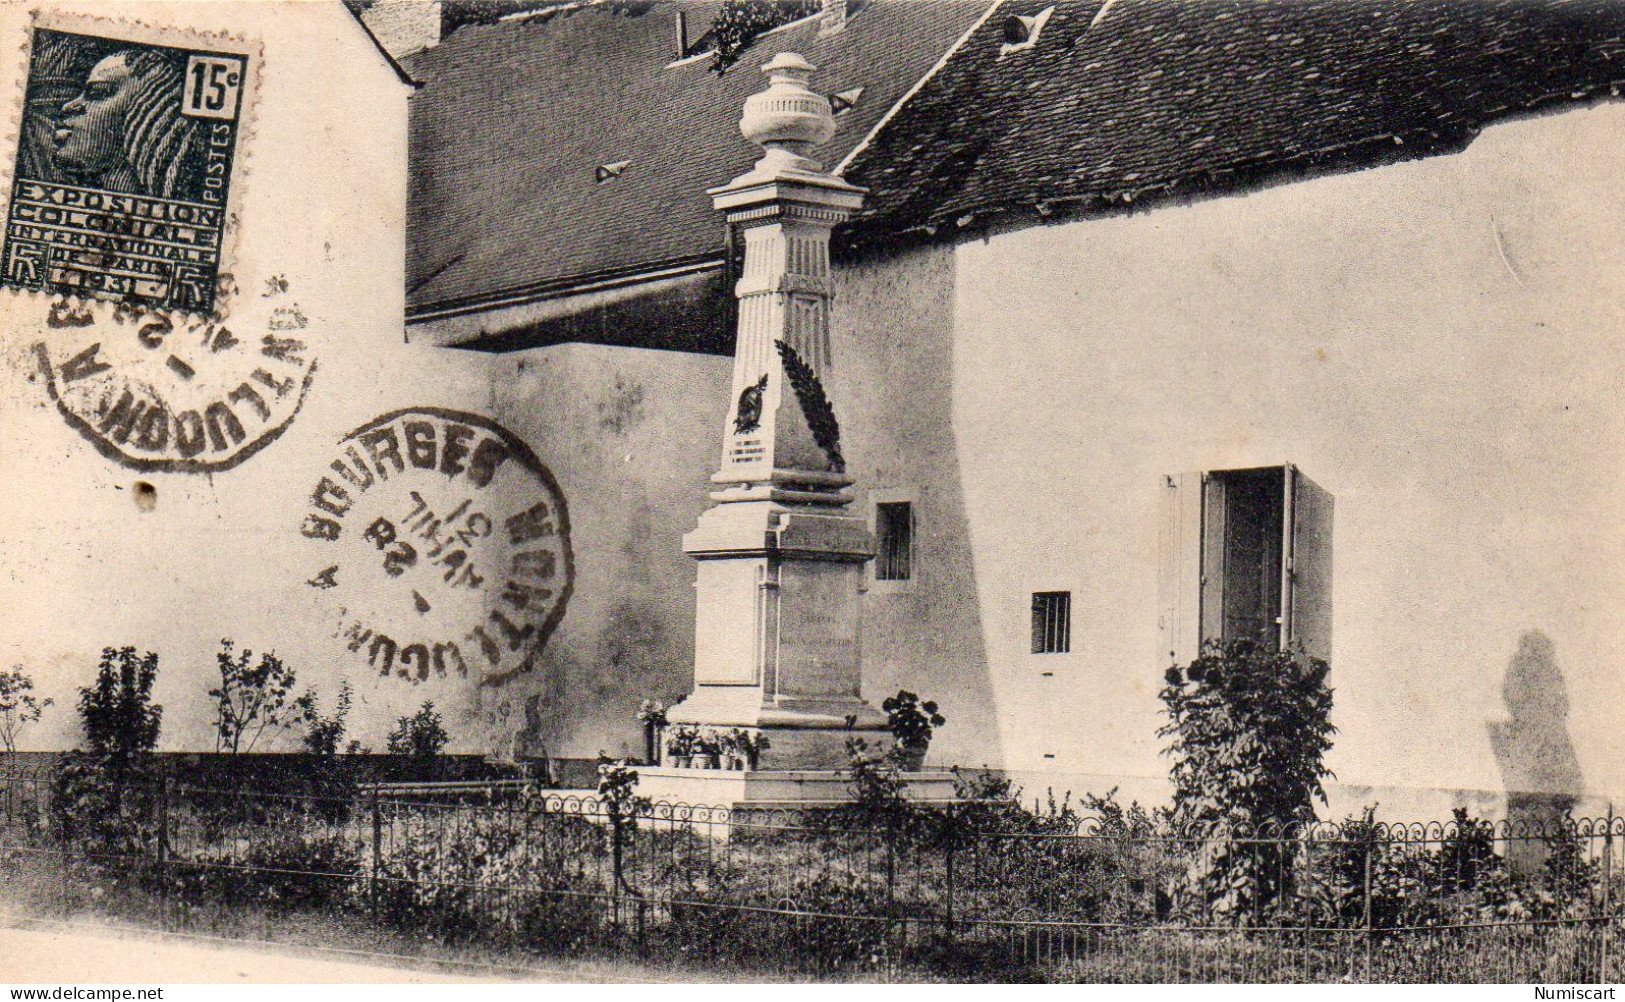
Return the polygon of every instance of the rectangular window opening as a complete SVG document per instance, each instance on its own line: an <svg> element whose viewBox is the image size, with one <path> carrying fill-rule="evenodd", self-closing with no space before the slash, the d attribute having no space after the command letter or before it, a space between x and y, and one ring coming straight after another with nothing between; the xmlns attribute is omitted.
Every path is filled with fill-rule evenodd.
<svg viewBox="0 0 1625 1002"><path fill-rule="evenodd" d="M1070 615L1071 593L1064 591L1034 593L1032 599L1032 654L1070 653Z"/></svg>
<svg viewBox="0 0 1625 1002"><path fill-rule="evenodd" d="M1326 660L1330 655L1333 497L1291 464L1279 466L1208 471L1165 476L1159 504L1159 638L1169 663L1188 664L1206 643L1253 639L1271 650L1289 646Z"/></svg>
<svg viewBox="0 0 1625 1002"><path fill-rule="evenodd" d="M1210 473L1212 478L1223 483L1224 495L1222 524L1213 526L1216 559L1209 571L1215 581L1214 622L1208 639L1252 639L1273 650L1280 644L1282 583L1283 468Z"/></svg>
<svg viewBox="0 0 1625 1002"><path fill-rule="evenodd" d="M880 581L904 581L912 579L912 506L910 502L881 502L876 505L876 534L877 550L875 564L876 579Z"/></svg>

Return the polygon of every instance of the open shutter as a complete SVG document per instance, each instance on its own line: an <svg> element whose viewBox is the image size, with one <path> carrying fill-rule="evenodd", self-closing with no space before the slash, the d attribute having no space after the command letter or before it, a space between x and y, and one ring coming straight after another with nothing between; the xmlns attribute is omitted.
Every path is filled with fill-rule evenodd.
<svg viewBox="0 0 1625 1002"><path fill-rule="evenodd" d="M1198 643L1224 639L1225 615L1226 552L1228 507L1228 489L1224 478L1203 474L1202 533L1200 580L1200 634Z"/></svg>
<svg viewBox="0 0 1625 1002"><path fill-rule="evenodd" d="M1288 466L1286 481L1286 571L1283 592L1283 634L1288 643L1299 647L1314 657L1330 660L1332 629L1332 558L1333 497L1295 468Z"/></svg>
<svg viewBox="0 0 1625 1002"><path fill-rule="evenodd" d="M1202 475L1195 473L1165 477L1159 500L1159 657L1180 665L1188 664L1197 654L1200 642L1202 499Z"/></svg>

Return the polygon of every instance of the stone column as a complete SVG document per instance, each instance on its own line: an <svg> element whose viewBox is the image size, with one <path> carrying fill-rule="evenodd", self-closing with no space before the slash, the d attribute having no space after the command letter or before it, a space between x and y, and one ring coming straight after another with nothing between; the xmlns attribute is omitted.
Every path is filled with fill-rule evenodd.
<svg viewBox="0 0 1625 1002"><path fill-rule="evenodd" d="M825 381L833 365L829 328L831 230L861 206L865 191L825 172L804 154L835 131L828 100L806 87L813 67L799 55L785 53L763 66L771 85L747 100L740 131L765 151L753 170L710 192L718 209L744 233L745 260L737 289L739 319L731 397L713 506L684 539L684 550L698 561L695 691L669 713L672 723L754 730L772 741L759 766L772 769L830 769L845 764L845 740L858 732L874 742L884 729L883 717L860 697L860 594L872 544L865 519L847 511L849 478L841 448L841 429Z"/></svg>

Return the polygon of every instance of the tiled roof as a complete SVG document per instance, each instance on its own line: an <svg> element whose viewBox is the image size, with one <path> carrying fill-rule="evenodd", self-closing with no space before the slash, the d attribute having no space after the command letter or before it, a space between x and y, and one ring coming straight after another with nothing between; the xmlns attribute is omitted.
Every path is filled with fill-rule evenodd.
<svg viewBox="0 0 1625 1002"><path fill-rule="evenodd" d="M1010 0L982 26L849 164L845 176L873 190L853 240L893 239L902 231L956 230L1012 211L1033 222L1055 211L1096 210L1154 197L1232 191L1278 175L1352 168L1461 147L1487 122L1507 114L1596 94L1625 79L1625 2L1604 0L1114 0L1101 17L1102 0L1059 2L1033 48L1001 55L1002 24L1009 14L1033 15L1052 5L1050 0Z"/></svg>
<svg viewBox="0 0 1625 1002"><path fill-rule="evenodd" d="M675 3L605 4L542 20L466 27L405 65L425 86L413 99L408 301L415 314L672 263L720 257L722 228L703 191L743 172L756 157L735 127L744 99L764 85L755 68L779 51L800 51L820 67L812 83L826 93L865 88L820 156L872 190L866 209L842 236L848 242L891 240L901 233L951 233L1000 215L1034 223L1049 214L1120 208L1158 197L1238 191L1274 178L1359 167L1458 148L1497 117L1597 94L1625 78L1625 3L1620 0L1113 0L1102 14L1103 0L1006 0L933 74L932 69L988 8L989 0L864 0L843 32L822 38L816 18L764 36L721 78L701 58L671 68ZM1033 47L1000 56L1005 17L1034 14L1056 7ZM685 0L693 36L709 24L711 7ZM930 75L866 146L858 144L903 95ZM619 175L599 182L596 169L624 161Z"/></svg>
<svg viewBox="0 0 1625 1002"><path fill-rule="evenodd" d="M761 152L742 139L736 127L745 97L765 86L757 67L779 51L800 51L820 67L814 83L826 92L864 88L859 102L839 118L836 137L818 152L831 165L852 149L988 8L990 0L865 0L841 32L822 38L817 18L761 36L735 67L718 77L701 57L673 67L676 3L602 4L547 18L462 27L436 47L406 59L407 70L424 85L412 102L408 246L408 303L415 313L647 266L722 255L724 230L704 191L746 171ZM715 5L684 1L693 37L705 29ZM617 176L602 177L599 168L624 162Z"/></svg>

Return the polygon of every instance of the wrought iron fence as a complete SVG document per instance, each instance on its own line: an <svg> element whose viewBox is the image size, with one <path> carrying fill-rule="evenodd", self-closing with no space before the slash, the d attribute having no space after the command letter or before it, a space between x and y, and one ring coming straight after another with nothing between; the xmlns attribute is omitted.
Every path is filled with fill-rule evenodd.
<svg viewBox="0 0 1625 1002"><path fill-rule="evenodd" d="M0 882L44 915L95 913L179 930L275 930L307 939L332 934L333 921L419 942L479 945L499 954L624 957L648 964L820 978L1144 981L1450 981L1589 982L1619 980L1620 899L1625 877L1614 857L1625 819L1568 820L1542 826L1457 820L1447 824L1324 823L1279 830L1171 830L1146 818L1035 813L1012 803L969 802L940 808L730 810L505 791L502 800L393 798L381 794L286 795L194 788L162 780L129 782L90 816L52 776L0 775Z"/></svg>

